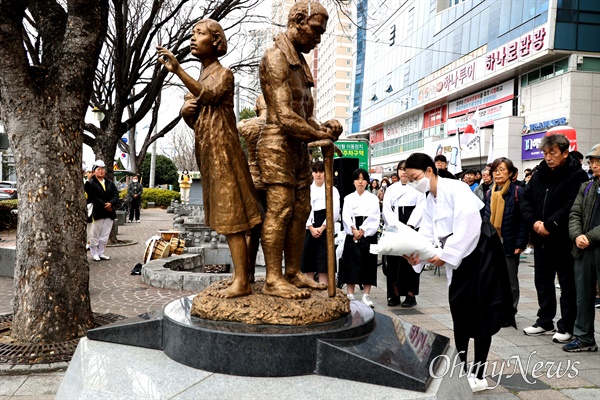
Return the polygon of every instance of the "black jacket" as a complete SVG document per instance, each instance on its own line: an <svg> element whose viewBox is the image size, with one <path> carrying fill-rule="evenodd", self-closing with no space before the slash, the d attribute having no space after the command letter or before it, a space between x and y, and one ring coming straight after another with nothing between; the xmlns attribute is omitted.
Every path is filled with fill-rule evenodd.
<svg viewBox="0 0 600 400"><path fill-rule="evenodd" d="M139 196L135 199L140 202L143 191L143 187L141 183L137 182L130 182L128 186L128 190L127 194L128 200L130 202L134 200L134 195L138 195Z"/></svg>
<svg viewBox="0 0 600 400"><path fill-rule="evenodd" d="M118 205L119 193L114 183L106 178L104 181L106 191L102 186L95 176L85 183L85 190L87 194L88 202L94 203L92 216L94 220L105 219L105 218L116 219L116 210ZM112 203L112 211L109 211L103 207L108 202Z"/></svg>
<svg viewBox="0 0 600 400"><path fill-rule="evenodd" d="M510 185L503 197L505 202L501 230L505 255L509 256L514 255L514 251L518 248L524 250L528 243L528 230L521 213L519 204L523 196L524 189L510 182ZM491 214L491 191L485 193L484 203L485 201L484 219L489 221Z"/></svg>
<svg viewBox="0 0 600 400"><path fill-rule="evenodd" d="M550 243L570 247L571 243L569 239L568 230L569 213L582 182L588 181L586 172L581 168L581 164L575 156L570 154L562 166L554 170L550 169L544 160L539 165L538 171L534 173L530 181L523 191L523 198L520 204L522 213L527 227L531 232L531 240L534 245L539 244ZM545 229L551 234L546 237L542 237L533 231L533 224L539 220L543 221Z"/></svg>

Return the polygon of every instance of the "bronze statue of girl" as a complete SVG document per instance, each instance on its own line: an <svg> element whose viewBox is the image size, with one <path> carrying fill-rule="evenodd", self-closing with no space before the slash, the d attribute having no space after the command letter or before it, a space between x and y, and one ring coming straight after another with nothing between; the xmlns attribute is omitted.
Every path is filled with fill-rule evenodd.
<svg viewBox="0 0 600 400"><path fill-rule="evenodd" d="M234 266L234 274L231 286L217 293L221 297L235 297L251 294L252 290L248 278L248 262L245 232L262 221L262 211L259 207L253 183L239 139L233 107L234 91L234 77L231 71L220 64L218 58L227 53L227 41L222 28L217 21L206 19L198 22L193 28L190 43L191 54L199 58L203 66L200 78L196 80L186 73L172 53L161 45L156 47L160 62L164 65L167 70L177 75L191 93L187 93L181 113L186 123L195 130L195 153L201 173L205 218L206 224L227 238Z"/></svg>

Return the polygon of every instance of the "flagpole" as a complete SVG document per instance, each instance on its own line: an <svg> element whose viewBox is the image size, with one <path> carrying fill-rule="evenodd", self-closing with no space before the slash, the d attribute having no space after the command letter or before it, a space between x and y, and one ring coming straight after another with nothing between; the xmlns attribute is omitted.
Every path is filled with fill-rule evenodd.
<svg viewBox="0 0 600 400"><path fill-rule="evenodd" d="M482 144L481 135L482 137L480 130L479 132L479 141L478 145L479 149L479 161L480 171L483 171L482 156L482 149L481 151Z"/></svg>

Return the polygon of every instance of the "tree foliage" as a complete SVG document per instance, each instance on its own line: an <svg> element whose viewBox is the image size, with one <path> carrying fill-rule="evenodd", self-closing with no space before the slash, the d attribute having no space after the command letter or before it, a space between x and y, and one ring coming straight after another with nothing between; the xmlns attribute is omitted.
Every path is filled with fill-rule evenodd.
<svg viewBox="0 0 600 400"><path fill-rule="evenodd" d="M178 172L177 168L171 159L163 155L156 155L155 178L155 185L171 184L175 187L178 187ZM146 154L140 168L143 186L148 187L149 178L150 176L151 156L150 154Z"/></svg>
<svg viewBox="0 0 600 400"><path fill-rule="evenodd" d="M256 117L256 112L252 108L246 107L240 111L239 119L240 121L242 120Z"/></svg>

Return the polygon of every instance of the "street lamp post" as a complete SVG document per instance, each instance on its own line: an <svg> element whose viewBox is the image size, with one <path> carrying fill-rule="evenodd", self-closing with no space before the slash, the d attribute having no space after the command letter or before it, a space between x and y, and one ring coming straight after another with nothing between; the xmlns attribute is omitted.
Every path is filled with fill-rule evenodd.
<svg viewBox="0 0 600 400"><path fill-rule="evenodd" d="M99 108L96 106L95 106L92 111L93 114L95 119L99 122L101 122L104 120L105 116L104 112Z"/></svg>

